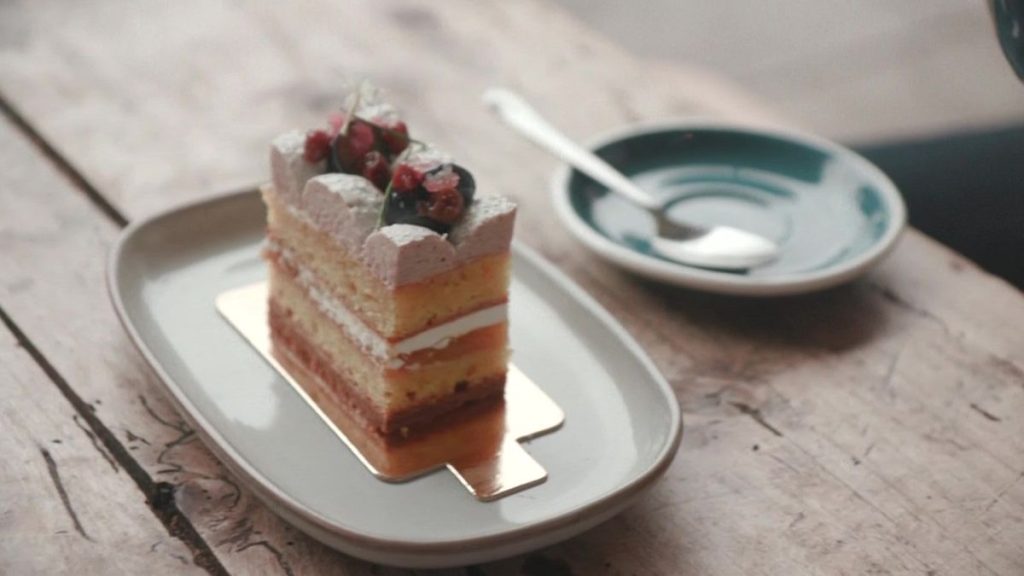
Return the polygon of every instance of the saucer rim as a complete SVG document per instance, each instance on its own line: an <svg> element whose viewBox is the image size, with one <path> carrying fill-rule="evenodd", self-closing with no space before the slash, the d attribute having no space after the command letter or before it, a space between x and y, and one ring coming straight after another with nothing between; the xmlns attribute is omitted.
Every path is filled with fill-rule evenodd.
<svg viewBox="0 0 1024 576"><path fill-rule="evenodd" d="M647 255L614 241L596 230L582 218L572 205L568 182L576 170L564 163L557 168L550 181L552 199L556 213L572 234L590 250L614 264L648 278L684 287L724 294L744 296L776 296L800 294L832 287L849 281L866 272L892 251L907 226L907 213L905 204L894 183L874 164L850 149L821 137L791 129L754 126L729 121L705 119L642 121L608 131L586 142L584 147L594 150L625 140L668 131L703 131L730 132L745 136L761 136L785 141L839 158L847 162L876 185L884 207L890 216L885 230L868 249L852 258L819 270L781 274L776 276L749 276L693 267Z"/></svg>

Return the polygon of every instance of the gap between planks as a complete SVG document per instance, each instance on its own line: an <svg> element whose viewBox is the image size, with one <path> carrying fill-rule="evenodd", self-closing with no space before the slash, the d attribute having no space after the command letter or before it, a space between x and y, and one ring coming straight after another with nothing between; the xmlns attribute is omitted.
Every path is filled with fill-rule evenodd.
<svg viewBox="0 0 1024 576"><path fill-rule="evenodd" d="M39 151L46 158L79 190L86 196L91 203L120 228L124 228L128 223L128 219L112 204L68 161L58 153L10 102L0 92L0 113L10 121Z"/></svg>
<svg viewBox="0 0 1024 576"><path fill-rule="evenodd" d="M129 475L146 497L147 505L171 536L183 542L193 554L194 564L217 576L228 576L227 571L189 520L177 509L172 486L168 483L155 481L133 457L116 437L99 419L88 404L76 393L45 356L28 338L26 334L0 305L0 321L14 336L18 343L54 384L110 455ZM0 113L12 122L17 128L50 162L108 218L120 228L126 227L128 220L111 204L75 168L44 140L0 93Z"/></svg>

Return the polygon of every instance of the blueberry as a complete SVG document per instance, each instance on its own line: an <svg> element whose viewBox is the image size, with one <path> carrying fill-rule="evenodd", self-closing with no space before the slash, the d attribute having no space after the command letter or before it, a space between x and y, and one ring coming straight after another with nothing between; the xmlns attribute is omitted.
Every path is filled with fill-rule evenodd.
<svg viewBox="0 0 1024 576"><path fill-rule="evenodd" d="M475 179L469 171L457 164L453 164L452 167L454 172L459 175L459 182L456 188L462 196L466 207L472 203L475 191Z"/></svg>
<svg viewBox="0 0 1024 576"><path fill-rule="evenodd" d="M427 197L427 191L420 186L413 192L399 193L394 190L388 195L384 209L384 223L388 225L401 223L422 226L442 234L449 231L450 226L434 220L421 213Z"/></svg>

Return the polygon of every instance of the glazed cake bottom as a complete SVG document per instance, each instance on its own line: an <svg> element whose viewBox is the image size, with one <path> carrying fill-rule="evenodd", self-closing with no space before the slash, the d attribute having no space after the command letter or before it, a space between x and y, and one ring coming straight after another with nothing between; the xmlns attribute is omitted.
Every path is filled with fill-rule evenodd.
<svg viewBox="0 0 1024 576"><path fill-rule="evenodd" d="M360 420L369 428L387 438L399 438L444 420L451 414L477 406L499 402L503 396L508 357L507 344L507 322L478 329L453 339L444 348L423 350L403 358L405 366L395 367L368 355L348 337L343 328L328 317L309 295L308 291L289 270L271 261L269 287L269 320L274 347L318 377L323 385Z"/></svg>

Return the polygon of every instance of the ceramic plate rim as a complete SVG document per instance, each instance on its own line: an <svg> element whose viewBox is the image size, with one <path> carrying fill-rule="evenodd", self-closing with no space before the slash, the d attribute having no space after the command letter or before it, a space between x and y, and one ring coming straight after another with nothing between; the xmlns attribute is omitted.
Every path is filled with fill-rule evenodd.
<svg viewBox="0 0 1024 576"><path fill-rule="evenodd" d="M493 534L438 542L413 542L370 536L336 524L291 498L250 465L203 416L170 376L132 321L120 289L126 251L141 232L162 220L215 203L239 200L242 196L259 194L256 189L244 189L205 197L172 206L133 221L124 229L109 253L106 278L108 294L121 324L132 342L162 385L165 395L218 459L266 505L278 514L329 545L336 541L324 536L332 535L362 548L382 553L441 555L468 552L467 548L506 545L556 532L579 522L581 515L600 517L627 503L661 477L675 458L682 438L682 416L675 393L646 353L620 323L592 297L538 253L520 243L514 243L513 251L528 260L575 299L613 334L647 371L657 389L669 402L669 425L665 444L645 470L613 491L552 518Z"/></svg>
<svg viewBox="0 0 1024 576"><path fill-rule="evenodd" d="M875 181L890 217L885 233L866 251L838 265L812 272L792 273L771 277L745 276L676 264L637 252L607 238L583 221L572 206L568 184L574 169L562 162L550 179L550 190L556 213L574 236L596 254L628 270L650 278L689 288L740 296L775 296L799 294L831 287L846 282L866 271L890 252L906 228L907 214L904 202L895 185L879 168L852 150L823 138L796 130L756 126L721 120L705 119L642 121L602 133L583 144L587 149L594 150L621 140L663 131L704 130L725 131L785 140L841 158Z"/></svg>

